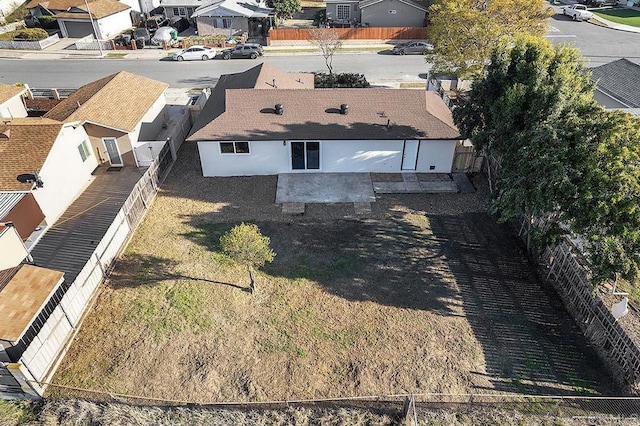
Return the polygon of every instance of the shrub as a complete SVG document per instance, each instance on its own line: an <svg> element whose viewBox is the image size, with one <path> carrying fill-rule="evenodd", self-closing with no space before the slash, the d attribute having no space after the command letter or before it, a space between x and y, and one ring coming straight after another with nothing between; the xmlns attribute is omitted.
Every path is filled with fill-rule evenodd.
<svg viewBox="0 0 640 426"><path fill-rule="evenodd" d="M370 85L363 74L349 73L328 74L324 73L314 73L314 88L368 88Z"/></svg>
<svg viewBox="0 0 640 426"><path fill-rule="evenodd" d="M0 35L0 40L10 40L33 41L37 41L42 40L48 37L48 33L44 30L40 28L33 28L31 29L21 29L5 33Z"/></svg>
<svg viewBox="0 0 640 426"><path fill-rule="evenodd" d="M44 15L37 18L42 28L51 29L57 28L59 27L56 18L52 16L46 15Z"/></svg>

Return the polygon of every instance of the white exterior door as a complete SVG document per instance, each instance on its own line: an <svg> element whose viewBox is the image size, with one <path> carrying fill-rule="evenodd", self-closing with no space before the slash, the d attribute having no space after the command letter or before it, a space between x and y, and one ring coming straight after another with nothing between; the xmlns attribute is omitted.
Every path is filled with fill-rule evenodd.
<svg viewBox="0 0 640 426"><path fill-rule="evenodd" d="M405 140L404 143L402 161L401 170L416 170L416 166L418 157L419 140Z"/></svg>
<svg viewBox="0 0 640 426"><path fill-rule="evenodd" d="M102 140L108 155L109 161L111 166L118 167L122 167L123 163L122 158L120 154L116 138L103 138Z"/></svg>

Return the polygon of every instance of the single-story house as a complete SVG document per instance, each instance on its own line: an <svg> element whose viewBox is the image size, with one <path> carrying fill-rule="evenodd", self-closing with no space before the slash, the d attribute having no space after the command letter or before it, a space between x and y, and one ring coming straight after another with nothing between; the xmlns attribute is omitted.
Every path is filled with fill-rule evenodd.
<svg viewBox="0 0 640 426"><path fill-rule="evenodd" d="M88 136L91 150L99 164L108 164L113 167L138 166L135 149L139 141L154 141L166 123L165 110L166 100L164 94L168 84L123 71L82 86L44 115L44 117L66 123L79 123L83 126Z"/></svg>
<svg viewBox="0 0 640 426"><path fill-rule="evenodd" d="M640 93L638 88L640 87L640 65L637 64L625 58L623 58L597 67L591 68L592 79L596 84L596 89L594 92L594 99L599 103L606 108L625 109L636 109L640 108Z"/></svg>
<svg viewBox="0 0 640 426"><path fill-rule="evenodd" d="M218 116L209 116L209 122L189 136L186 140L197 143L204 176L232 176L277 174L281 173L382 172L415 171L425 173L451 173L455 147L461 138L450 111L437 93L417 90L363 89L324 89L300 90L279 88L270 90L252 89L226 89L225 94L224 109ZM205 121L205 109L199 118Z"/></svg>
<svg viewBox="0 0 640 426"><path fill-rule="evenodd" d="M21 86L4 84L0 83L0 118L16 118L25 117L28 115L22 96L26 92L26 88Z"/></svg>
<svg viewBox="0 0 640 426"><path fill-rule="evenodd" d="M12 222L23 240L27 240L36 229L49 226L55 222L92 179L92 173L98 164L91 150L88 136L80 122L63 123L51 119L27 117L7 120L0 123L0 222Z"/></svg>
<svg viewBox="0 0 640 426"><path fill-rule="evenodd" d="M160 7L163 7L167 18L171 18L176 16L181 17L188 19L193 22L192 16L197 9L205 4L207 0L160 0Z"/></svg>
<svg viewBox="0 0 640 426"><path fill-rule="evenodd" d="M268 7L263 0L256 1L242 0L217 0L203 5L197 8L191 16L191 18L196 20L197 29L199 35L215 35L220 34L230 36L246 33L250 37L266 37L271 26L274 10Z"/></svg>
<svg viewBox="0 0 640 426"><path fill-rule="evenodd" d="M365 26L378 27L425 27L427 14L431 4L431 0L326 0L326 15L328 20L345 23L354 22L358 22Z"/></svg>
<svg viewBox="0 0 640 426"><path fill-rule="evenodd" d="M87 5L82 3L54 15L57 19L63 36L75 38L84 37L88 35L92 35L99 40L103 40L108 39L133 26L130 13L131 7L116 0L95 0ZM93 20L93 26L89 15L89 11Z"/></svg>

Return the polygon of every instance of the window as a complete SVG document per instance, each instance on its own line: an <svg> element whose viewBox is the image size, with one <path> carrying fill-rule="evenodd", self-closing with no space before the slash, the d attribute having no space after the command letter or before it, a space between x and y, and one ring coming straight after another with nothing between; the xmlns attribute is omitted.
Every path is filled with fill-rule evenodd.
<svg viewBox="0 0 640 426"><path fill-rule="evenodd" d="M195 10L195 8L191 7L187 7L187 13L188 17L191 17L193 14Z"/></svg>
<svg viewBox="0 0 640 426"><path fill-rule="evenodd" d="M319 142L291 142L291 147L292 169L295 170L316 170L320 169L320 146Z"/></svg>
<svg viewBox="0 0 640 426"><path fill-rule="evenodd" d="M248 142L220 142L220 150L221 154L250 154L249 144Z"/></svg>
<svg viewBox="0 0 640 426"><path fill-rule="evenodd" d="M173 15L176 16L180 16L182 17L187 16L187 11L185 7L174 7L172 8L173 12Z"/></svg>
<svg viewBox="0 0 640 426"><path fill-rule="evenodd" d="M213 21L213 27L216 28L222 28L226 29L231 28L231 18L214 18Z"/></svg>
<svg viewBox="0 0 640 426"><path fill-rule="evenodd" d="M340 4L336 5L336 15L337 19L346 20L350 19L350 5L346 4Z"/></svg>
<svg viewBox="0 0 640 426"><path fill-rule="evenodd" d="M85 162L87 158L91 157L91 150L90 152L87 146L86 141L84 141L79 145L78 146L78 150L80 154L82 161Z"/></svg>
<svg viewBox="0 0 640 426"><path fill-rule="evenodd" d="M173 14L173 16L179 16L179 9L178 7L174 7L172 8Z"/></svg>

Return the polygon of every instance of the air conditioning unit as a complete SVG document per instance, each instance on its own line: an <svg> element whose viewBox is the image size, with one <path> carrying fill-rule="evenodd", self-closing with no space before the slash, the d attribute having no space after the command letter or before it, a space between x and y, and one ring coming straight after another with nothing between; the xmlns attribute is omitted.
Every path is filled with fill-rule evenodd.
<svg viewBox="0 0 640 426"><path fill-rule="evenodd" d="M397 10L389 10L388 13L394 15L397 13Z"/></svg>

